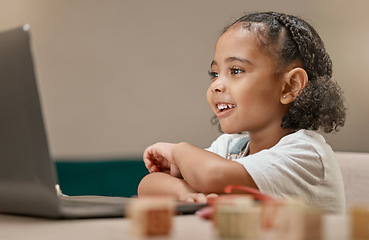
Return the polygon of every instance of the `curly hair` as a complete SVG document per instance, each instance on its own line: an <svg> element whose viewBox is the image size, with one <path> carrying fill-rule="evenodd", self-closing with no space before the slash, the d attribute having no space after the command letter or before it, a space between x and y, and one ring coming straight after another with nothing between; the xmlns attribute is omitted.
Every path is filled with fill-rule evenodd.
<svg viewBox="0 0 369 240"><path fill-rule="evenodd" d="M225 28L223 33L232 26L238 23L242 24L242 27L255 32L262 49L267 51L275 60L278 68L286 68L296 61L302 62L304 70L308 73L308 84L301 92L291 104L288 112L282 119L281 127L287 129L300 130L298 129L322 130L327 133L334 131L338 131L340 127L344 126L346 115L346 109L341 89L337 83L332 80L332 62L328 54L320 37L314 28L307 22L297 17L281 13L271 12L262 12L260 13L254 13L243 16Z"/></svg>

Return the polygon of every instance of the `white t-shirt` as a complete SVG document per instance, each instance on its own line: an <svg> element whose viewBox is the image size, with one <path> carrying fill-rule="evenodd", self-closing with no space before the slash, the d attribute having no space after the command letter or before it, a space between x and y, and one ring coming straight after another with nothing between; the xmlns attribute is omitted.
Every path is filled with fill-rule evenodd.
<svg viewBox="0 0 369 240"><path fill-rule="evenodd" d="M326 142L323 136L315 132L306 130L300 130L282 138L276 145L269 149L263 150L257 153L232 160L241 164L251 176L261 192L265 193L272 196L286 198L290 196L299 196L304 198L310 205L318 207L330 213L343 214L345 211L345 200L343 182L339 166L332 149ZM247 138L247 135L241 134L223 134L207 149L225 158L227 158L231 151L242 139Z"/></svg>

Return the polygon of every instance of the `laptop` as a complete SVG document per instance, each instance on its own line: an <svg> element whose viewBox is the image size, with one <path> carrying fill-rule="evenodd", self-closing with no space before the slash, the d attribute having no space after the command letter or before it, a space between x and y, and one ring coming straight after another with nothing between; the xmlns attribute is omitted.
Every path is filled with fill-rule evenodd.
<svg viewBox="0 0 369 240"><path fill-rule="evenodd" d="M0 33L0 213L34 216L59 219L72 218L124 217L126 212L126 206L132 198L95 196L64 196L56 192L57 181L55 165L50 156L44 124L31 52L30 41L29 24L18 28ZM187 203L177 202L177 213L192 214L206 204Z"/></svg>

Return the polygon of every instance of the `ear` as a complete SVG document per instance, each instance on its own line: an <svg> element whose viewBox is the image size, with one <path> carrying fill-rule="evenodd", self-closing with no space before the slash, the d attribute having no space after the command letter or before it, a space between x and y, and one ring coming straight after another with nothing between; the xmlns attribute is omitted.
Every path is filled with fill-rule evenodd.
<svg viewBox="0 0 369 240"><path fill-rule="evenodd" d="M303 88L307 85L308 81L308 76L306 72L303 68L294 68L288 72L284 74L283 79L283 88L280 100L282 104L288 104L294 101L296 98L301 92Z"/></svg>

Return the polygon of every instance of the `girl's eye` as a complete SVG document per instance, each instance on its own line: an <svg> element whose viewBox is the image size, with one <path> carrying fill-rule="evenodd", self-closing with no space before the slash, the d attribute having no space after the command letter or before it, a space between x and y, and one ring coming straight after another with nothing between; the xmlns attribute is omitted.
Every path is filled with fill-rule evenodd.
<svg viewBox="0 0 369 240"><path fill-rule="evenodd" d="M208 73L211 79L214 79L220 75L216 72L212 71L208 71Z"/></svg>
<svg viewBox="0 0 369 240"><path fill-rule="evenodd" d="M231 69L231 74L236 75L240 73L244 72L244 71L238 68L231 68L230 71Z"/></svg>

